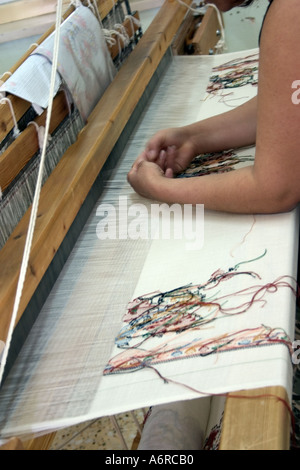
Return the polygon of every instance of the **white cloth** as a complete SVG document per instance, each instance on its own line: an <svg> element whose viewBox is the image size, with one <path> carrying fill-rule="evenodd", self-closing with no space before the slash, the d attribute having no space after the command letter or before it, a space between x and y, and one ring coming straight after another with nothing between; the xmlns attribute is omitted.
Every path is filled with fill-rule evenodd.
<svg viewBox="0 0 300 470"><path fill-rule="evenodd" d="M67 86L73 99L83 119L87 118L113 78L116 71L109 53L101 26L96 18L89 8L80 6L62 23L59 50L58 71L56 80L55 95L63 81ZM1 86L0 91L14 94L42 108L46 108L48 104L51 68L54 40L53 32L24 62L8 80Z"/></svg>

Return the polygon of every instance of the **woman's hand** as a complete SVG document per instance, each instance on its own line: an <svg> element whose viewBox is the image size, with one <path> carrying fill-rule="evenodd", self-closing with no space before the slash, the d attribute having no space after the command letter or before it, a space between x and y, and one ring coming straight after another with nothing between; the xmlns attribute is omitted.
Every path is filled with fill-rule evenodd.
<svg viewBox="0 0 300 470"><path fill-rule="evenodd" d="M134 164L127 176L128 181L135 191L142 196L151 199L156 199L156 188L161 187L161 186L166 178L163 171L160 166L155 163L147 161L147 159L141 157L140 161Z"/></svg>
<svg viewBox="0 0 300 470"><path fill-rule="evenodd" d="M158 132L149 140L143 153L138 158L136 162L138 165L140 161L145 161L156 163L162 170L166 177L172 177L186 169L190 162L197 154L196 145L193 138L190 134L188 126L184 127L166 129Z"/></svg>
<svg viewBox="0 0 300 470"><path fill-rule="evenodd" d="M196 147L190 134L188 127L185 127L168 129L157 132L149 141L145 149L139 156L133 165L128 175L128 181L137 193L149 199L156 199L158 194L163 190L163 186L167 178L172 178L177 174L184 170L196 155Z"/></svg>

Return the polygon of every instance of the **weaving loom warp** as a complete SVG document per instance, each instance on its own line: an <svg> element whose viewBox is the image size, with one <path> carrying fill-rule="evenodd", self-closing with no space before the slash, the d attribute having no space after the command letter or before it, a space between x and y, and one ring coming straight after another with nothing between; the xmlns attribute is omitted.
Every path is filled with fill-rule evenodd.
<svg viewBox="0 0 300 470"><path fill-rule="evenodd" d="M76 140L85 123L87 117L129 54L134 48L142 34L139 20L130 14L125 16L126 11L121 1L116 4L102 21L99 14L94 16L95 8L90 10L79 1L76 10L66 17L60 31L59 67L56 74L55 91L64 96L69 112L49 136L43 181L45 182L65 152ZM35 124L39 140L42 140L41 133L43 127L39 128L33 120L46 108L49 97L49 87L54 34L49 34L42 43L33 45L34 49L9 78L0 86L0 96L8 92L33 104L0 143L0 156L4 153L14 141L16 136L25 130L31 124ZM1 181L3 194L0 203L0 247L2 247L32 202L40 152L38 151L27 163L15 179L6 180L7 176ZM117 42L117 49L110 54L105 37L111 47L115 46L117 32L124 43ZM122 26L122 22L129 22L128 35L123 27L121 34L113 28ZM4 98L10 107L13 119L15 120L13 107L8 98ZM127 1L127 13L132 12ZM138 17L137 12L133 13Z"/></svg>
<svg viewBox="0 0 300 470"><path fill-rule="evenodd" d="M56 73L55 88L55 95L59 89L63 91L69 107L69 115L52 134L48 146L43 179L44 183L68 147L75 141L87 118L104 92L116 73L116 69L111 58L104 38L104 34L95 16L88 8L81 5L70 15L62 25L60 31L59 67ZM33 118L45 108L49 99L49 87L53 49L54 33L43 41L0 88L0 93L7 92L20 97L33 104L23 119L21 126L22 130L32 122ZM0 238L0 246L2 247L15 226L24 214L32 201L39 161L39 151L35 157L31 159L16 180L12 181L6 190L0 203L0 219L1 223ZM13 131L1 144L0 153L4 151L13 138ZM118 7L115 20L120 18ZM112 20L108 18L106 22Z"/></svg>
<svg viewBox="0 0 300 470"><path fill-rule="evenodd" d="M126 174L147 140L156 130L166 127L183 125L212 114L226 110L227 104L218 97L214 100L205 93L212 67L238 56L228 55L221 57L175 57L168 67L121 155L115 170L102 174L105 181L104 190L49 297L46 302L16 362L2 387L0 395L1 421L1 437L43 433L94 418L151 405L199 397L203 394L212 394L276 384L286 387L290 395L292 368L289 350L283 345L245 351L245 355L230 353L206 358L201 364L196 358L177 362L176 367L168 362L159 366L160 374L177 382L165 384L151 369L125 375L103 376L103 371L110 358L115 355L114 340L123 324L122 319L130 300L148 292L170 290L189 283L205 282L216 269L228 269L239 262L257 258L267 250L266 255L257 260L249 269L259 273L263 282L271 282L283 275L296 276L296 262L293 249L297 244L297 213L256 217L255 224L252 216L240 216L205 212L204 246L195 251L185 250L185 240L115 239L98 240L97 233L103 210L113 206L120 210L119 218L125 220L128 214L123 212L119 205L121 196L127 199L127 205L141 204L151 212L151 203L135 194L126 181ZM282 328L292 340L294 324L294 296L290 289L284 289L268 296L264 308L256 307L246 316L234 318L230 328L226 323L226 331L255 327L261 324ZM248 89L235 91L238 104L250 97ZM254 149L242 149L241 155L254 155ZM239 282L234 290L248 287L248 283ZM193 391L187 387L192 387L201 393Z"/></svg>

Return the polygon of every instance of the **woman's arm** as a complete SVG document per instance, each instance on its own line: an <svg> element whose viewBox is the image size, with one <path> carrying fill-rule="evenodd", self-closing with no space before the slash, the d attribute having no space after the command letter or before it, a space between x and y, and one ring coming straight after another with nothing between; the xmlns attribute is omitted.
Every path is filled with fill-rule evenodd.
<svg viewBox="0 0 300 470"><path fill-rule="evenodd" d="M292 83L300 77L300 0L275 0L270 9L265 22L261 39L259 79L259 88L257 102L257 113L254 100L230 112L193 125L190 129L195 131L199 153L237 147L253 143L256 130L256 153L254 166L236 170L232 172L185 179L172 179L164 177L163 166L149 162L146 154L133 167L128 176L130 182L137 192L147 197L170 203L203 203L207 209L245 213L266 213L287 211L294 207L300 199L300 107L292 103ZM255 115L257 119L257 127L255 127Z"/></svg>
<svg viewBox="0 0 300 470"><path fill-rule="evenodd" d="M197 151L197 155L208 152L216 152L229 149L242 147L255 144L256 134L257 102L257 96L244 104L236 108L222 114L218 115L212 117L188 126L191 136L195 141L195 146Z"/></svg>
<svg viewBox="0 0 300 470"><path fill-rule="evenodd" d="M223 114L182 127L165 129L158 132L150 139L144 151L137 159L133 168L136 169L142 161L147 161L155 163L160 166L165 173L167 169L173 170L171 176L182 171L186 168L193 158L200 154L208 152L214 152L251 145L255 144L256 126L257 97L255 97L239 107Z"/></svg>

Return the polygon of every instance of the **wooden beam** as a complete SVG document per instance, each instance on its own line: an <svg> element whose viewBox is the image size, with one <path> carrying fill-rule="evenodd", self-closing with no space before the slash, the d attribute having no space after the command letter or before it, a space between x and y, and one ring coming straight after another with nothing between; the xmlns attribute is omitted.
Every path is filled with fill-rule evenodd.
<svg viewBox="0 0 300 470"><path fill-rule="evenodd" d="M1 446L0 445L0 450L10 450L8 451L17 450L25 450L22 443L20 439L16 438L10 438L6 443Z"/></svg>
<svg viewBox="0 0 300 470"><path fill-rule="evenodd" d="M50 28L55 20L55 13L50 13L44 15L30 18L5 24L0 26L0 44L7 43L17 40L43 34L48 28Z"/></svg>
<svg viewBox="0 0 300 470"><path fill-rule="evenodd" d="M49 434L37 437L33 437L23 442L19 438L15 437L10 439L2 445L0 446L0 450L7 450L11 451L16 450L48 450L51 446L56 434L55 432Z"/></svg>
<svg viewBox="0 0 300 470"><path fill-rule="evenodd" d="M0 4L0 24L1 26L14 23L36 17L42 17L49 14L56 14L57 0L19 0L10 3ZM117 0L99 0L97 1L99 12L102 19L113 9L113 5L117 3ZM63 0L63 13L67 11L70 7L70 0ZM70 8L74 10L74 6Z"/></svg>
<svg viewBox="0 0 300 470"><path fill-rule="evenodd" d="M2 25L22 20L40 16L55 12L56 10L57 0L19 0L1 5L0 6L0 25ZM68 2L63 2L66 4Z"/></svg>
<svg viewBox="0 0 300 470"><path fill-rule="evenodd" d="M22 443L24 450L31 450L29 451L38 450L49 450L54 439L56 435L56 431L48 434L37 437L33 437L32 439L25 441Z"/></svg>
<svg viewBox="0 0 300 470"><path fill-rule="evenodd" d="M188 39L194 34L195 28L195 22L199 22L201 18L193 16L192 12L188 12L185 19L181 25L176 36L175 36L174 40L172 44L172 50L174 55L185 55L186 51L186 44Z"/></svg>
<svg viewBox="0 0 300 470"><path fill-rule="evenodd" d="M29 267L18 314L19 319L57 251L101 169L124 128L173 38L185 15L187 9L173 0L166 1L163 6L130 56L89 117L88 123L80 133L76 142L67 151L43 187L41 195L36 227L29 263ZM30 213L30 209L18 225L0 253L0 263L2 267L0 273L0 339L5 341L11 317Z"/></svg>
<svg viewBox="0 0 300 470"><path fill-rule="evenodd" d="M0 156L0 186L3 192L9 185L39 149L39 145L36 128L30 124L19 136ZM53 103L53 111L51 117L49 133L52 134L62 121L68 115L68 108L66 102L65 94L61 91L55 99ZM47 112L45 112L34 120L38 126L45 126L46 116Z"/></svg>
<svg viewBox="0 0 300 470"><path fill-rule="evenodd" d="M276 386L250 390L246 390L229 394L227 398L226 403L221 435L220 450L289 450L290 446L290 428L291 416L289 400L286 391L283 387Z"/></svg>
<svg viewBox="0 0 300 470"><path fill-rule="evenodd" d="M194 35L191 39L186 43L194 48L194 54L199 55L205 55L210 54L212 49L214 53L214 47L217 43L219 39L217 32L221 27L219 23L218 16L215 9L209 6L205 15L204 16L202 21Z"/></svg>

